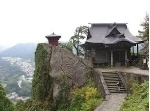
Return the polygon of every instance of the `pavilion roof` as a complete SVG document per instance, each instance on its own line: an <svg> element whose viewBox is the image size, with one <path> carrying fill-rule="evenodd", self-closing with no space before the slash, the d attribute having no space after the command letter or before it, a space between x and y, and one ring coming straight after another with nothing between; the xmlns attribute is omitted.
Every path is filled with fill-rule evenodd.
<svg viewBox="0 0 150 111"><path fill-rule="evenodd" d="M61 38L61 36L60 35L56 35L53 31L53 33L44 37L49 38L55 38L53 37Z"/></svg>

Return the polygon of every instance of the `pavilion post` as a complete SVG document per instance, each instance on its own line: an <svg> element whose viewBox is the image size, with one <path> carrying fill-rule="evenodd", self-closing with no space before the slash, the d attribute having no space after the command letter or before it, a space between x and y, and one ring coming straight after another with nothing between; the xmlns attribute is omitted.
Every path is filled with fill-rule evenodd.
<svg viewBox="0 0 150 111"><path fill-rule="evenodd" d="M111 67L113 67L113 51L111 51Z"/></svg>
<svg viewBox="0 0 150 111"><path fill-rule="evenodd" d="M127 58L128 60L127 55L127 50L125 48L125 65L126 63Z"/></svg>
<svg viewBox="0 0 150 111"><path fill-rule="evenodd" d="M137 43L137 56L138 58L138 54L139 52L138 49L139 50L138 45Z"/></svg>
<svg viewBox="0 0 150 111"><path fill-rule="evenodd" d="M135 55L134 50L134 45L132 48L133 51L133 55Z"/></svg>

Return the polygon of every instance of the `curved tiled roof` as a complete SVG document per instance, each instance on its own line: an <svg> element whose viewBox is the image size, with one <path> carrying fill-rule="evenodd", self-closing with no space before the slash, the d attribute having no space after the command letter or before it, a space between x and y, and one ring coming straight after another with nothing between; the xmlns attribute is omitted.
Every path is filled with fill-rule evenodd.
<svg viewBox="0 0 150 111"><path fill-rule="evenodd" d="M87 39L86 42L93 43L111 44L115 44L115 43L123 41L127 41L127 42L135 44L140 42L142 41L141 39L136 37L132 35L127 27L126 23L117 23L119 24L115 23L117 24L107 23L106 24L104 23L100 24L91 24L91 27L89 28L89 32L91 36L91 38ZM114 33L112 32L115 31ZM120 33L122 34L119 34Z"/></svg>
<svg viewBox="0 0 150 111"><path fill-rule="evenodd" d="M57 35L53 32L53 33L44 37L48 38L55 37L61 38L61 36L59 35Z"/></svg>

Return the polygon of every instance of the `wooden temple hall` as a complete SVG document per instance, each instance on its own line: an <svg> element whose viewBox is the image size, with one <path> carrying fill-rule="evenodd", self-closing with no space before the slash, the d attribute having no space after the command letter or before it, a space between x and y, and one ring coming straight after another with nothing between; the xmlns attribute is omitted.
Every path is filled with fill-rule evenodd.
<svg viewBox="0 0 150 111"><path fill-rule="evenodd" d="M85 58L92 60L93 64L96 64L108 66L124 66L126 62L126 60L132 61L133 59L132 55L131 54L131 48L134 46L136 46L137 50L137 55L135 56L138 56L138 52L139 48L138 49L138 44L143 43L143 41L135 36L132 35L128 28L126 23L91 23L91 25L88 30L87 40L86 41L82 46L85 50Z"/></svg>

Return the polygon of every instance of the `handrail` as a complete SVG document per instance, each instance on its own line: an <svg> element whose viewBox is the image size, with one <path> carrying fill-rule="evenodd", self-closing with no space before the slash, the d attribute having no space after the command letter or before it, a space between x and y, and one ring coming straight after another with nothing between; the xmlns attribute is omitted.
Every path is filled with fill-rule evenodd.
<svg viewBox="0 0 150 111"><path fill-rule="evenodd" d="M128 94L129 92L129 90L127 85L124 80L124 79L118 70L117 73L119 77L124 85L127 91Z"/></svg>

